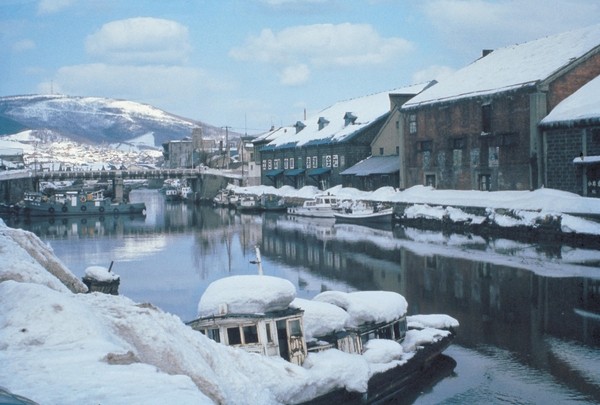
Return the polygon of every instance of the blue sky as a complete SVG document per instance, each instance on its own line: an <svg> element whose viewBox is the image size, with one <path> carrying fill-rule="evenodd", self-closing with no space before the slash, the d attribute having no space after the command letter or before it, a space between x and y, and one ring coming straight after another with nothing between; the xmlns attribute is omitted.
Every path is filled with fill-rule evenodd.
<svg viewBox="0 0 600 405"><path fill-rule="evenodd" d="M482 49L493 49L600 22L600 3L596 0L414 0L168 0L0 0L0 46L3 56L0 60L0 96L51 92L79 96L95 96L125 99L152 104L169 112L217 126L228 126L237 132L255 134L268 130L270 126L288 125L312 115L336 102L442 77L480 57Z"/></svg>

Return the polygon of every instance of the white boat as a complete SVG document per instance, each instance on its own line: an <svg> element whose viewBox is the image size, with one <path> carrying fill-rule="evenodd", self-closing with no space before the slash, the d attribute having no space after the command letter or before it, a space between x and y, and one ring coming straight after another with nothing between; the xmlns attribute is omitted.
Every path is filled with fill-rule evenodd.
<svg viewBox="0 0 600 405"><path fill-rule="evenodd" d="M290 207L287 209L287 213L292 215L327 218L333 218L335 212L340 210L341 199L331 194L319 194L312 199L304 201L303 205L298 207Z"/></svg>
<svg viewBox="0 0 600 405"><path fill-rule="evenodd" d="M353 206L334 213L334 216L337 222L341 222L363 224L392 224L393 208L387 208L375 206L368 206L364 203L354 204Z"/></svg>

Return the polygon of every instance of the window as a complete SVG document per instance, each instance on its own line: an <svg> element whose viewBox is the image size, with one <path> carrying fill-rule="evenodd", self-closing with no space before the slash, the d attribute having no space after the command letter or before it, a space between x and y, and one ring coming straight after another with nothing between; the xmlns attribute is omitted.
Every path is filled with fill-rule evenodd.
<svg viewBox="0 0 600 405"><path fill-rule="evenodd" d="M272 161L270 158L268 161L268 170L271 170L272 168Z"/></svg>
<svg viewBox="0 0 600 405"><path fill-rule="evenodd" d="M238 326L234 327L227 328L227 333L229 345L238 345L242 343L240 329Z"/></svg>
<svg viewBox="0 0 600 405"><path fill-rule="evenodd" d="M333 167L338 167L339 160L339 156L337 155L333 155L332 162L333 160Z"/></svg>
<svg viewBox="0 0 600 405"><path fill-rule="evenodd" d="M427 140L425 141L421 141L417 144L418 152L431 152L432 150L432 142L431 140Z"/></svg>
<svg viewBox="0 0 600 405"><path fill-rule="evenodd" d="M452 139L452 148L453 150L462 149L465 147L465 143L464 138L456 138Z"/></svg>
<svg viewBox="0 0 600 405"><path fill-rule="evenodd" d="M417 125L416 114L410 114L409 117L409 133L412 134L416 134L417 132Z"/></svg>
<svg viewBox="0 0 600 405"><path fill-rule="evenodd" d="M326 155L325 158L325 167L331 167L331 155Z"/></svg>
<svg viewBox="0 0 600 405"><path fill-rule="evenodd" d="M434 174L430 174L425 176L425 184L426 186L430 186L434 188L436 187L436 177Z"/></svg>
<svg viewBox="0 0 600 405"><path fill-rule="evenodd" d="M326 167L326 155L324 155L320 158L322 158L321 167Z"/></svg>
<svg viewBox="0 0 600 405"><path fill-rule="evenodd" d="M340 167L343 167L341 168L345 167L345 157L346 156L342 155L340 157Z"/></svg>
<svg viewBox="0 0 600 405"><path fill-rule="evenodd" d="M312 159L312 166L313 168L317 168L318 166L318 160L317 156L313 156Z"/></svg>
<svg viewBox="0 0 600 405"><path fill-rule="evenodd" d="M206 332L207 337L217 342L220 342L220 336L219 329L217 328L210 328L212 329L207 329Z"/></svg>
<svg viewBox="0 0 600 405"><path fill-rule="evenodd" d="M250 154L250 159L248 160L253 161L254 159L254 154L252 151Z"/></svg>
<svg viewBox="0 0 600 405"><path fill-rule="evenodd" d="M400 147L398 146L396 146L396 155L399 155L400 153Z"/></svg>
<svg viewBox="0 0 600 405"><path fill-rule="evenodd" d="M248 325L250 326L245 326L242 328L244 337L244 343L247 344L253 343L257 343L259 342L257 329L256 325Z"/></svg>
<svg viewBox="0 0 600 405"><path fill-rule="evenodd" d="M273 162L273 167L275 170L279 169L280 165L280 159L274 159Z"/></svg>
<svg viewBox="0 0 600 405"><path fill-rule="evenodd" d="M286 158L285 157L283 162L284 164L284 169L287 170L288 168L288 159Z"/></svg>
<svg viewBox="0 0 600 405"><path fill-rule="evenodd" d="M260 163L262 164L262 168L263 172L265 170L267 170L267 162L268 161L264 160Z"/></svg>
<svg viewBox="0 0 600 405"><path fill-rule="evenodd" d="M501 135L501 145L504 146L516 146L518 143L518 134L516 133L505 133Z"/></svg>
<svg viewBox="0 0 600 405"><path fill-rule="evenodd" d="M270 323L266 323L266 328L267 340L269 343L273 342L273 338L271 334L271 325Z"/></svg>
<svg viewBox="0 0 600 405"><path fill-rule="evenodd" d="M484 191L490 191L491 189L491 183L490 185L491 176L488 174L481 174L478 176L479 190Z"/></svg>
<svg viewBox="0 0 600 405"><path fill-rule="evenodd" d="M385 148L381 147L379 149L379 154L382 155L384 154L384 149Z"/></svg>
<svg viewBox="0 0 600 405"><path fill-rule="evenodd" d="M482 105L482 132L486 134L490 133L492 132L491 121L491 104L486 104Z"/></svg>
<svg viewBox="0 0 600 405"><path fill-rule="evenodd" d="M309 169L311 168L311 157L306 157L306 168Z"/></svg>
<svg viewBox="0 0 600 405"><path fill-rule="evenodd" d="M289 161L289 169L294 169L295 164L294 166L295 159L294 158L290 158Z"/></svg>
<svg viewBox="0 0 600 405"><path fill-rule="evenodd" d="M289 335L292 336L302 336L302 333L300 325L300 321L298 319L294 319L289 321L288 325L289 329Z"/></svg>

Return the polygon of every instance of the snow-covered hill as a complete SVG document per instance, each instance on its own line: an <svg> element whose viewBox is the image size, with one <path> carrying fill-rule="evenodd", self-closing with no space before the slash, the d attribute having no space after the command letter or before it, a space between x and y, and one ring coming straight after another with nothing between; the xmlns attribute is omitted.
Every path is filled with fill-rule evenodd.
<svg viewBox="0 0 600 405"><path fill-rule="evenodd" d="M130 141L141 136L154 135L155 146L159 146L165 141L179 139L190 136L194 127L201 127L205 138L215 138L221 135L219 129L201 122L176 116L149 105L130 101L93 97L76 97L61 95L28 95L0 97L0 135L14 134L26 129L48 129L79 142L116 144Z"/></svg>

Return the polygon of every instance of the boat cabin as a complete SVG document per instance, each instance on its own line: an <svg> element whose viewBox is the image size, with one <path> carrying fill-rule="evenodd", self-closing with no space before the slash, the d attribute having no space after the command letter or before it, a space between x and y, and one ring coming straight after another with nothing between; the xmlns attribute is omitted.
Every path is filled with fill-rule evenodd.
<svg viewBox="0 0 600 405"><path fill-rule="evenodd" d="M226 345L238 347L247 351L268 356L279 356L293 363L300 365L304 362L307 354L306 342L304 336L303 309L291 308L290 304L295 297L295 288L292 283L284 279L260 275L248 275L223 278L212 283L202 296L198 308L199 318L187 324L215 341Z"/></svg>
<svg viewBox="0 0 600 405"><path fill-rule="evenodd" d="M279 356L290 362L301 365L306 357L307 352L306 343L303 335L302 310L289 308L291 309L262 314L229 314L200 318L189 323L192 328L199 331L213 340L231 346L238 347L247 351L267 356Z"/></svg>

